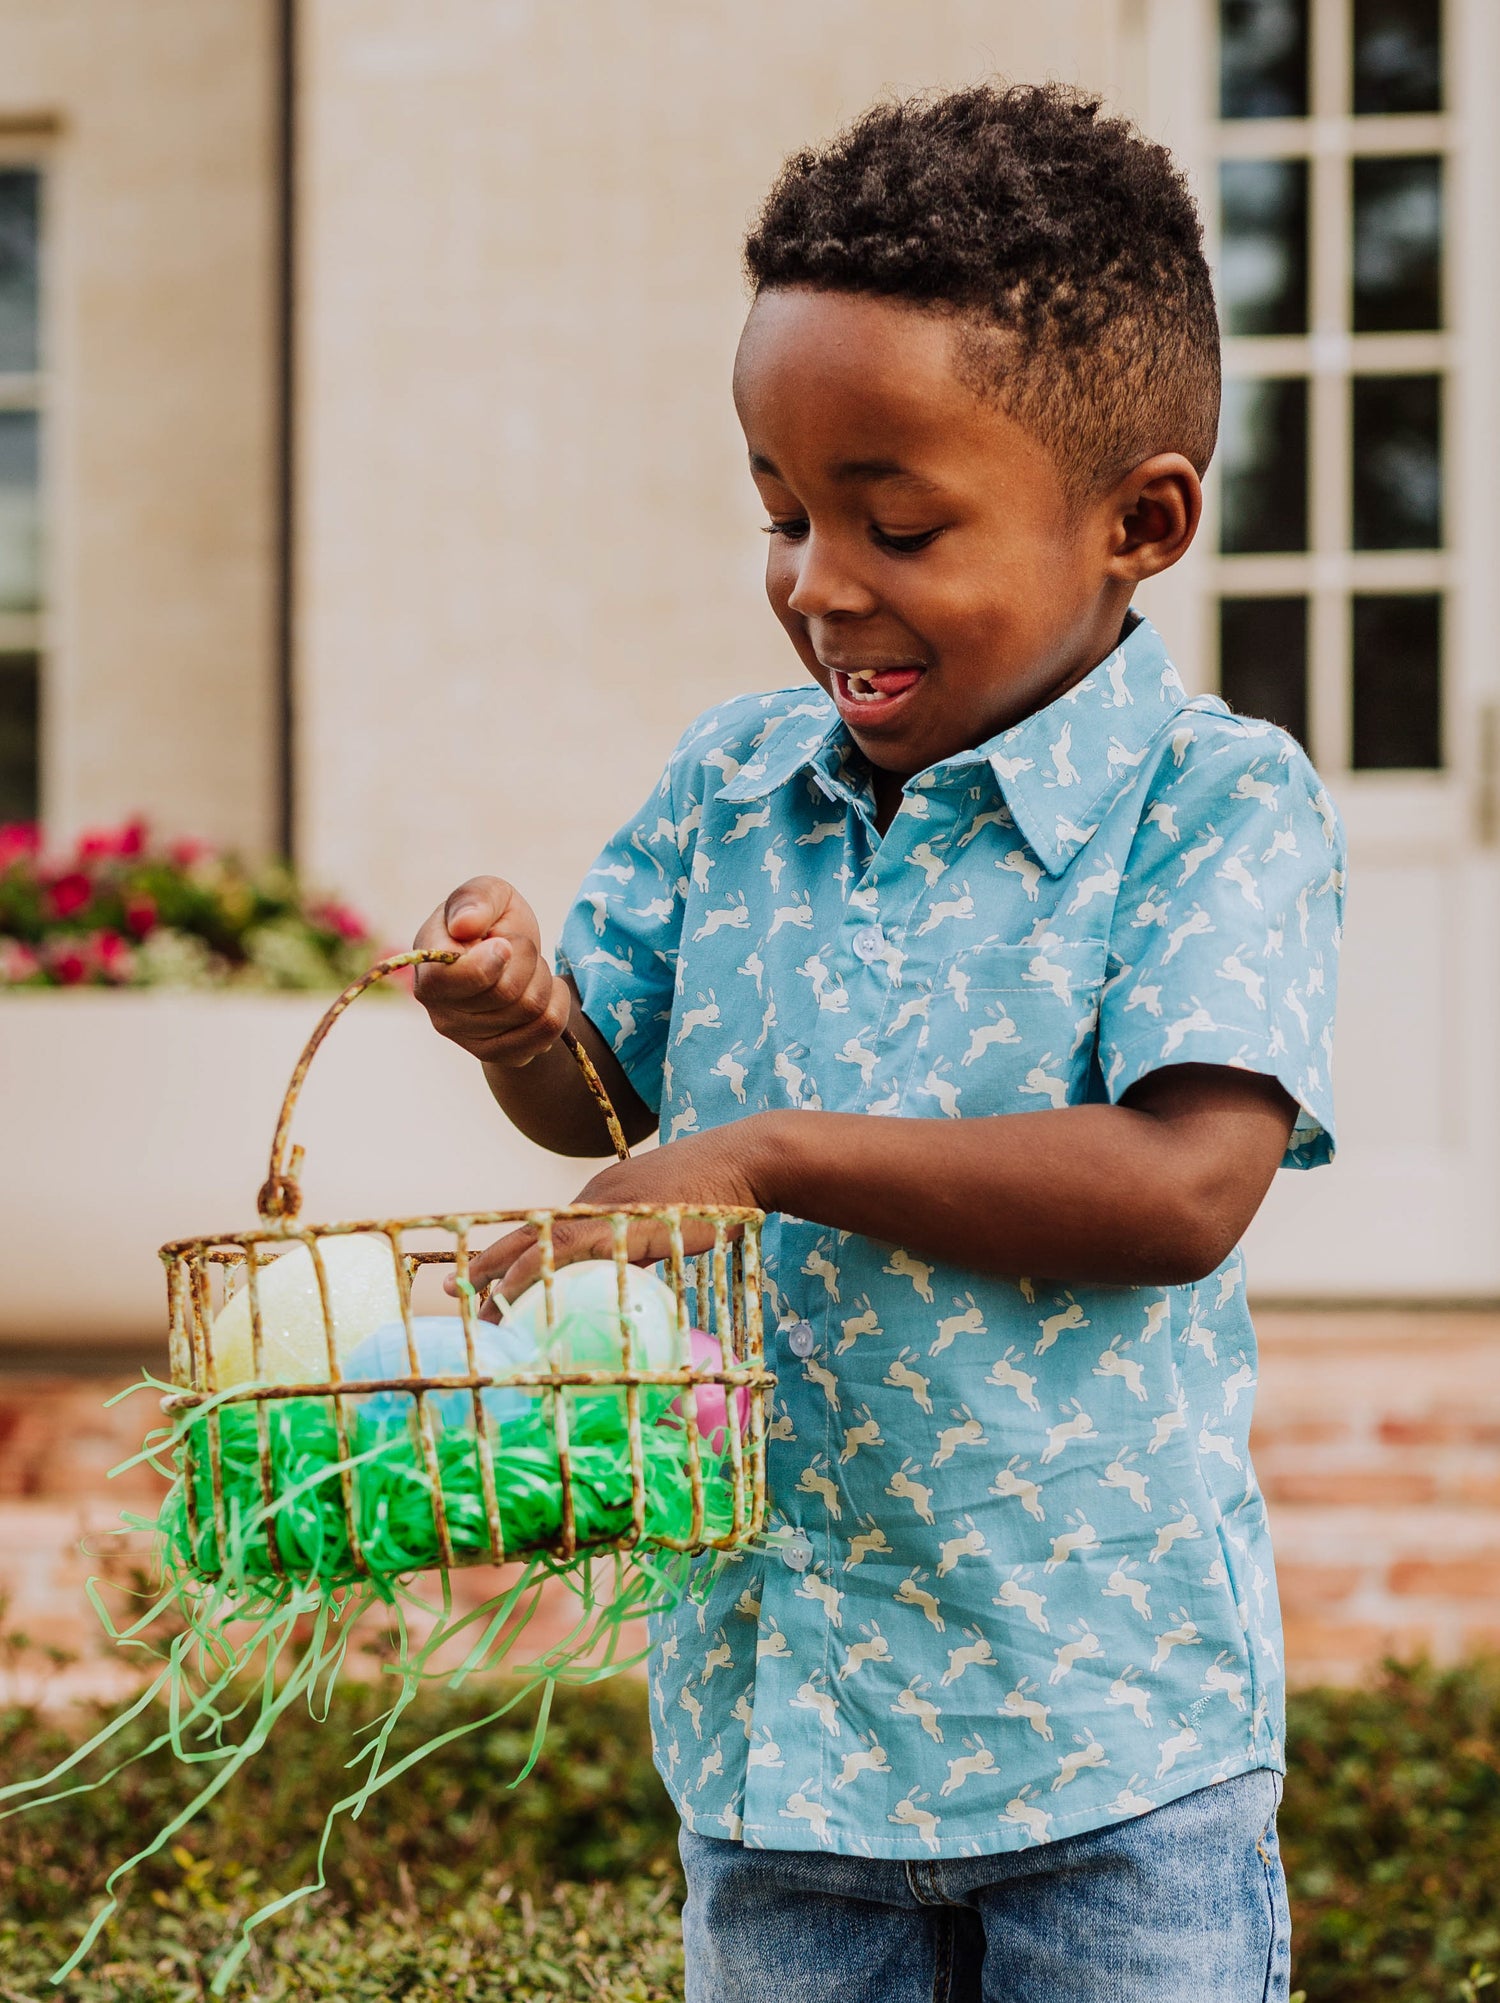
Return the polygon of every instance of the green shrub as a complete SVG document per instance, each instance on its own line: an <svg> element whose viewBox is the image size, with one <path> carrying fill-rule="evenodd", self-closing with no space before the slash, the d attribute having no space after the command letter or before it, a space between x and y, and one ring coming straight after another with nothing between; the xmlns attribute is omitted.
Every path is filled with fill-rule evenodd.
<svg viewBox="0 0 1500 2003"><path fill-rule="evenodd" d="M1500 1660L1449 1670L1388 1665L1377 1686L1364 1691L1314 1690L1294 1696L1289 1719L1287 1792L1279 1823L1293 1909L1296 1980L1313 2003L1425 2003L1464 1996L1464 1984L1485 1986L1485 1968L1500 1967Z"/></svg>
<svg viewBox="0 0 1500 2003"><path fill-rule="evenodd" d="M495 1725L440 1750L373 1799L359 1822L342 1821L329 1859L331 1901L375 1913L409 1908L431 1913L475 1890L498 1870L534 1889L560 1880L615 1879L676 1869L676 1818L651 1764L644 1685L619 1677L591 1690L559 1690L539 1763L521 1787L508 1788L530 1751L534 1701ZM336 1693L328 1724L294 1712L283 1718L266 1750L184 1833L188 1850L222 1871L254 1865L265 1899L310 1879L325 1811L354 1784L345 1764L361 1743L352 1734L390 1701L390 1692L353 1684ZM165 1752L127 1769L106 1787L0 1823L0 1912L30 1922L59 1922L88 1902L116 1863L167 1822L208 1777L200 1767L187 1773ZM43 1773L68 1751L71 1735L28 1712L0 1718L0 1778ZM476 1715L476 1693L436 1691L421 1697L393 1736L388 1765L414 1745ZM143 1866L137 1897L178 1888L183 1872L168 1857ZM111 1749L110 1764L153 1735L147 1722L136 1721Z"/></svg>
<svg viewBox="0 0 1500 2003"><path fill-rule="evenodd" d="M410 1911L325 1911L263 1930L232 1993L256 2003L388 2003L564 2003L587 1997L602 2003L666 2003L682 1993L682 1959L671 1880L634 1878L590 1887L562 1884L543 1894L494 1878L434 1921ZM159 1893L154 1911L127 1917L102 1943L88 1965L57 1991L48 1982L65 1935L58 1927L26 1928L0 1918L0 1996L12 2003L40 2003L44 1996L89 2003L198 2003L236 1921L258 1901L258 1892L205 1862L184 1870L176 1893Z"/></svg>
<svg viewBox="0 0 1500 2003"><path fill-rule="evenodd" d="M625 1678L591 1691L561 1693L539 1767L514 1793L507 1788L530 1748L529 1722L509 1722L442 1750L396 1784L335 1842L328 1895L267 1928L237 1991L245 2000L474 1998L476 2003L593 1996L624 2003L681 1995L675 1819L649 1761L643 1686ZM1489 2003L1500 1958L1500 1662L1449 1670L1390 1667L1370 1691L1310 1691L1293 1698L1282 1834L1295 1918L1295 1981L1311 2003ZM80 2003L173 2003L199 1997L240 1917L309 1876L323 1807L347 1788L350 1732L377 1710L377 1693L359 1687L340 1693L329 1726L289 1717L261 1761L187 1833L187 1843L152 1864L85 1969L58 1993L45 1980L77 1939L108 1869L188 1797L183 1776L168 1759L147 1762L101 1790L7 1822L0 1833L0 1997ZM0 1720L0 1779L40 1772L72 1743L61 1729L19 1712ZM397 1750L472 1714L473 1695L424 1696L399 1737Z"/></svg>

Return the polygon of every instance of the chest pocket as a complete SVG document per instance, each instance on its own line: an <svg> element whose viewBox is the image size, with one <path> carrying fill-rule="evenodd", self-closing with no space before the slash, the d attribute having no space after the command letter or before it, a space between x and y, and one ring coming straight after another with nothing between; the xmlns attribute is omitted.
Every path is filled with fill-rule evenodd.
<svg viewBox="0 0 1500 2003"><path fill-rule="evenodd" d="M1050 932L1036 945L981 945L956 954L938 968L933 985L927 1045L910 1073L908 1112L929 1116L939 1110L965 1117L1066 1106L1086 1099L1096 1043L1100 996L1105 971L1106 944L1104 940L1065 941Z"/></svg>

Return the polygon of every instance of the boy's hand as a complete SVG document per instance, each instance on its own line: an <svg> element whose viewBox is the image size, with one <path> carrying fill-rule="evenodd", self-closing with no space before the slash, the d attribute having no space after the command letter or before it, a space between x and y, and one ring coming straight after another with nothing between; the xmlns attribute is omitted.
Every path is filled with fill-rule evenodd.
<svg viewBox="0 0 1500 2003"><path fill-rule="evenodd" d="M416 970L414 990L438 1031L484 1062L511 1069L525 1066L554 1046L569 1020L573 996L567 983L553 972L542 953L539 928L531 908L511 885L494 876L479 876L461 884L419 930L413 945L425 949L463 948L463 957L452 964L425 964Z"/></svg>
<svg viewBox="0 0 1500 2003"><path fill-rule="evenodd" d="M699 1135L689 1136L609 1167L590 1179L574 1200L580 1204L723 1205L766 1208L777 1133L773 1116L754 1115ZM499 1280L498 1292L511 1301L540 1276L540 1255L534 1230L526 1226L506 1234L471 1260L470 1283L482 1290L490 1281ZM558 1266L584 1259L613 1257L613 1233L609 1219L563 1221L553 1228L554 1253ZM670 1256L668 1229L645 1220L631 1220L627 1254L634 1264L650 1263ZM714 1241L713 1225L683 1221L683 1249L688 1255L710 1249Z"/></svg>

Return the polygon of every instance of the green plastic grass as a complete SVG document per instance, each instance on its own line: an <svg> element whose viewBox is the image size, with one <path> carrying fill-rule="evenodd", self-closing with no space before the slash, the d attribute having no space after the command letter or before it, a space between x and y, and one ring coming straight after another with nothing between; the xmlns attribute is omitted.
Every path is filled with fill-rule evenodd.
<svg viewBox="0 0 1500 2003"><path fill-rule="evenodd" d="M409 1424L354 1425L350 1460L341 1459L332 1399L306 1398L266 1402L274 1507L264 1505L256 1414L247 1403L231 1404L192 1425L197 1540L190 1533L186 1482L179 1475L159 1520L168 1568L211 1575L225 1571L245 1586L274 1584L277 1574L270 1555L271 1535L286 1574L330 1586L358 1585L363 1574L382 1582L443 1564L431 1479L422 1444ZM562 1478L554 1427L539 1398L528 1415L500 1426L491 1467L506 1556L532 1553L557 1537L562 1525ZM576 1531L580 1544L599 1544L626 1534L632 1525L629 1444L620 1402L612 1393L569 1398L570 1463ZM439 1429L434 1439L439 1481L452 1548L458 1561L483 1561L491 1554L482 1461L488 1446L472 1430ZM646 1422L641 1428L646 1540L686 1540L692 1533L692 1487L683 1430ZM725 1466L703 1450L704 1524L710 1537L726 1533L732 1521L732 1495ZM215 1528L209 1431L217 1425L227 1548L221 1555ZM363 1569L351 1548L342 1477L349 1467Z"/></svg>
<svg viewBox="0 0 1500 2003"><path fill-rule="evenodd" d="M133 1763L167 1752L202 1782L106 1880L104 1899L54 1979L62 1982L85 1960L117 1911L126 1879L163 1853L264 1749L282 1720L302 1708L317 1722L327 1717L351 1643L363 1623L381 1621L394 1693L346 1764L356 1776L327 1809L309 1880L252 1912L217 1969L212 1989L223 1995L261 1926L325 1887L329 1843L340 1817L358 1818L376 1794L439 1749L487 1729L540 1690L529 1752L512 1786L527 1778L540 1754L556 1687L597 1681L640 1658L628 1631L640 1617L669 1610L714 1563L655 1543L694 1534L691 1450L686 1429L666 1417L661 1393L642 1397L645 1528L632 1542L630 1441L621 1394L579 1390L549 1395L501 1426L491 1443L459 1427L436 1434L437 1481L456 1558L489 1556L484 1455L488 1454L507 1555L519 1559L503 1591L479 1607L456 1612L441 1555L433 1478L414 1425L357 1419L345 1456L329 1398L267 1400L271 1503L265 1502L256 1414L245 1402L200 1409L149 1441L142 1454L174 1479L156 1522L161 1588L136 1620L121 1628L92 1584L94 1603L113 1642L161 1662L138 1698L40 1777L0 1785L0 1820L106 1786ZM501 1702L474 1707L397 1754L392 1736L423 1686L442 1680L452 1689L501 1666L514 1681ZM571 1630L528 1661L521 1645L544 1586L556 1578L576 1599ZM566 1396L574 1521L582 1549L569 1560L546 1548L563 1523L563 1480L549 1401ZM733 1521L728 1466L700 1447L705 1532L725 1534ZM344 1483L351 1484L363 1568L350 1542ZM214 1509L211 1444L217 1433L221 1516Z"/></svg>

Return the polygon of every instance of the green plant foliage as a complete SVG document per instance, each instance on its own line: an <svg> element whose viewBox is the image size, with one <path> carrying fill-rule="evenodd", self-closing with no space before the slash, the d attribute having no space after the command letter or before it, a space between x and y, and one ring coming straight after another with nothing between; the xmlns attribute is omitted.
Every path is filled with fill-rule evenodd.
<svg viewBox="0 0 1500 2003"><path fill-rule="evenodd" d="M528 1714L434 1754L340 1834L325 1899L260 1938L231 1993L243 2003L298 1999L473 1998L479 2003L600 1996L610 2003L644 2003L681 1994L675 1816L650 1763L644 1687L632 1677L586 1690L559 1690L542 1759L522 1788L507 1789L531 1746ZM1500 1661L1449 1670L1389 1667L1372 1690L1303 1692L1291 1702L1290 1775L1280 1823L1293 1903L1295 1983L1309 2003L1490 2003L1500 1986ZM61 2003L172 2003L200 1996L245 1913L308 1875L318 1820L306 1811L344 1786L352 1733L385 1705L379 1691L358 1686L338 1693L328 1725L289 1716L274 1748L187 1831L187 1843L144 1867L129 1909L109 1928L91 1962L58 1991L46 1979L79 1938L108 1867L190 1795L193 1782L167 1759L126 1770L112 1786L8 1821L0 1832L0 2000L59 1998ZM22 1712L0 1718L0 1781L43 1770L81 1736ZM421 1697L397 1737L401 1747L473 1715L474 1692Z"/></svg>
<svg viewBox="0 0 1500 2003"><path fill-rule="evenodd" d="M585 1996L599 2003L665 2003L682 1995L682 1961L674 1883L664 1875L584 1886L564 1883L541 1894L494 1875L435 1920L400 1907L375 1916L333 1912L268 1931L253 1950L235 1994L258 2003L508 2003L572 2003ZM48 1976L57 1959L58 1933L0 1921L0 1997L10 2003L184 2003L198 2003L227 1938L256 1897L244 1878L184 1852L179 1884L158 1897L154 1911L120 1923L94 1964L53 1989Z"/></svg>
<svg viewBox="0 0 1500 2003"><path fill-rule="evenodd" d="M160 842L139 819L119 828L86 832L64 857L43 854L39 830L29 825L0 825L0 987L168 986L335 989L360 976L380 953L363 919L336 900L309 896L286 865L272 861L252 868L197 841Z"/></svg>
<svg viewBox="0 0 1500 2003"><path fill-rule="evenodd" d="M1315 1690L1298 1694L1291 1707L1288 1742L1289 1778L1279 1825L1293 1908L1296 1977L1313 2003L1431 2003L1489 1995L1500 1966L1500 1659L1449 1670L1388 1665L1376 1688L1361 1691Z"/></svg>
<svg viewBox="0 0 1500 2003"><path fill-rule="evenodd" d="M497 1866L532 1889L560 1880L615 1879L675 1866L676 1818L651 1764L644 1688L637 1678L621 1678L586 1690L558 1689L538 1766L520 1788L508 1788L530 1752L535 1704L522 1706L498 1725L431 1754L354 1822L344 1822L329 1863L331 1902L371 1916L414 1906L426 1914L469 1896ZM348 1686L336 1691L326 1725L291 1711L265 1754L216 1799L185 1835L194 1854L222 1872L254 1867L260 1889L245 1911L311 1876L324 1807L354 1784L345 1764L360 1743L355 1732L388 1706L394 1693L388 1687ZM109 1786L0 1823L0 1914L56 1926L92 1909L108 1870L195 1793L203 1778L162 1754L126 1768ZM0 1776L6 1780L47 1771L80 1736L23 1712L0 1717ZM419 1697L392 1740L391 1758L498 1701L494 1688L436 1691ZM179 1864L164 1856L144 1865L131 1892L132 1905L180 1885ZM134 1722L108 1750L112 1766L152 1733L152 1720Z"/></svg>

